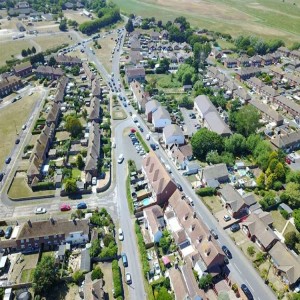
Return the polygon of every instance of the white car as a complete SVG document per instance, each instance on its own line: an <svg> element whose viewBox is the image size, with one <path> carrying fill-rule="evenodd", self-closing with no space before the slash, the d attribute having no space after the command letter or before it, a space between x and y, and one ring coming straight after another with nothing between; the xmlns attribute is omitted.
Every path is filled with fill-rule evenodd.
<svg viewBox="0 0 300 300"><path fill-rule="evenodd" d="M35 214L44 214L48 211L46 209L42 207L38 207L37 209L36 207Z"/></svg>
<svg viewBox="0 0 300 300"><path fill-rule="evenodd" d="M118 163L121 164L122 163L124 159L124 155L122 154L120 154L118 158Z"/></svg>
<svg viewBox="0 0 300 300"><path fill-rule="evenodd" d="M124 236L123 231L120 227L118 231L119 239L121 241L125 240L124 239Z"/></svg>
<svg viewBox="0 0 300 300"><path fill-rule="evenodd" d="M22 127L22 130L25 130L26 129L26 125L25 123Z"/></svg>
<svg viewBox="0 0 300 300"><path fill-rule="evenodd" d="M97 179L98 178L94 177L92 179L92 185L96 185L97 183Z"/></svg>
<svg viewBox="0 0 300 300"><path fill-rule="evenodd" d="M147 134L146 136L146 140L150 140L150 134Z"/></svg>
<svg viewBox="0 0 300 300"><path fill-rule="evenodd" d="M131 284L132 282L131 274L127 272L125 276L126 278L126 282L127 284Z"/></svg>
<svg viewBox="0 0 300 300"><path fill-rule="evenodd" d="M155 273L156 275L160 275L160 268L159 263L155 263L154 265Z"/></svg>

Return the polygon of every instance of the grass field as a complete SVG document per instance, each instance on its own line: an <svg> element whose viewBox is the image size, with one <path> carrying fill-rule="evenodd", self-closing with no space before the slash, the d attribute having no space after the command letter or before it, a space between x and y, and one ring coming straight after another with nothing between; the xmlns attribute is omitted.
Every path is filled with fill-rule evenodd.
<svg viewBox="0 0 300 300"><path fill-rule="evenodd" d="M214 1L210 0L202 1L172 0L113 0L121 9L121 11L128 14L133 13L146 17L154 17L158 20L168 21L180 16L184 16L190 21L192 25L217 31L229 33L235 36L241 34L253 34L263 36L269 38L282 38L288 43L299 40L300 32L300 0L288 0L284 1L265 0L261 0L254 2L245 2L241 0L218 0Z"/></svg>

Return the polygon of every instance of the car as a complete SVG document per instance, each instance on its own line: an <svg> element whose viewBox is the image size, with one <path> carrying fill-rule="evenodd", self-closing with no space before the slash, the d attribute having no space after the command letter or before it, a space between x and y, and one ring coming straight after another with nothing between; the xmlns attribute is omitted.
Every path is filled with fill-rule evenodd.
<svg viewBox="0 0 300 300"><path fill-rule="evenodd" d="M227 257L227 258L231 259L232 257L232 255L228 248L224 245L223 244L222 249L224 253Z"/></svg>
<svg viewBox="0 0 300 300"><path fill-rule="evenodd" d="M5 235L5 233L3 229L0 229L0 237L4 237Z"/></svg>
<svg viewBox="0 0 300 300"><path fill-rule="evenodd" d="M5 173L0 173L0 182L3 180L4 174Z"/></svg>
<svg viewBox="0 0 300 300"><path fill-rule="evenodd" d="M122 241L124 240L124 236L123 231L120 227L118 231L119 240Z"/></svg>
<svg viewBox="0 0 300 300"><path fill-rule="evenodd" d="M253 298L253 296L248 287L244 284L242 284L241 287L242 290L246 296L248 300L252 300Z"/></svg>
<svg viewBox="0 0 300 300"><path fill-rule="evenodd" d="M136 131L136 129L132 128L131 129L131 133L135 133Z"/></svg>
<svg viewBox="0 0 300 300"><path fill-rule="evenodd" d="M116 143L114 141L112 144L112 148L116 148Z"/></svg>
<svg viewBox="0 0 300 300"><path fill-rule="evenodd" d="M150 134L147 134L146 136L146 140L150 140Z"/></svg>
<svg viewBox="0 0 300 300"><path fill-rule="evenodd" d="M98 178L94 177L92 179L92 185L96 185L97 183L97 179Z"/></svg>
<svg viewBox="0 0 300 300"><path fill-rule="evenodd" d="M128 262L127 257L125 253L121 253L121 257L122 261L124 267L127 267L128 266Z"/></svg>
<svg viewBox="0 0 300 300"><path fill-rule="evenodd" d="M68 204L63 204L60 206L60 210L63 211L67 211L71 210L71 206Z"/></svg>
<svg viewBox="0 0 300 300"><path fill-rule="evenodd" d="M151 149L155 151L156 149L156 145L154 144L150 144L150 147L153 148Z"/></svg>
<svg viewBox="0 0 300 300"><path fill-rule="evenodd" d="M214 229L211 229L210 231L211 235L215 238L213 239L218 239L218 235Z"/></svg>
<svg viewBox="0 0 300 300"><path fill-rule="evenodd" d="M16 139L15 142L15 144L19 144L20 143L20 139Z"/></svg>
<svg viewBox="0 0 300 300"><path fill-rule="evenodd" d="M227 222L231 220L231 217L228 215L224 215L223 219L224 219L225 222Z"/></svg>
<svg viewBox="0 0 300 300"><path fill-rule="evenodd" d="M5 231L5 239L9 239L11 237L13 229L10 225L8 228L7 226L7 229Z"/></svg>
<svg viewBox="0 0 300 300"><path fill-rule="evenodd" d="M143 132L144 132L144 130L141 126L140 128L140 131Z"/></svg>
<svg viewBox="0 0 300 300"><path fill-rule="evenodd" d="M7 157L9 158L6 158L5 163L8 164L11 162L11 157Z"/></svg>
<svg viewBox="0 0 300 300"><path fill-rule="evenodd" d="M127 284L131 284L132 282L131 274L128 272L125 274L126 282Z"/></svg>
<svg viewBox="0 0 300 300"><path fill-rule="evenodd" d="M46 209L42 207L38 207L37 209L36 207L35 214L43 214L47 212L47 210Z"/></svg>
<svg viewBox="0 0 300 300"><path fill-rule="evenodd" d="M22 130L25 130L27 126L25 123L22 127Z"/></svg>
<svg viewBox="0 0 300 300"><path fill-rule="evenodd" d="M240 225L236 223L234 225L233 223L230 227L230 229L232 232L236 232L240 230Z"/></svg>
<svg viewBox="0 0 300 300"><path fill-rule="evenodd" d="M183 190L182 186L178 183L176 183L176 185L179 191L183 191Z"/></svg>
<svg viewBox="0 0 300 300"><path fill-rule="evenodd" d="M156 150L160 149L159 148L159 145L157 144L155 144Z"/></svg>
<svg viewBox="0 0 300 300"><path fill-rule="evenodd" d="M120 154L118 158L118 163L121 164L122 163L124 159L124 155L122 154Z"/></svg>
<svg viewBox="0 0 300 300"><path fill-rule="evenodd" d="M86 209L87 208L87 204L85 202L81 202L77 204L77 209Z"/></svg>
<svg viewBox="0 0 300 300"><path fill-rule="evenodd" d="M160 275L161 272L160 267L158 262L157 261L154 265L155 274L158 275Z"/></svg>

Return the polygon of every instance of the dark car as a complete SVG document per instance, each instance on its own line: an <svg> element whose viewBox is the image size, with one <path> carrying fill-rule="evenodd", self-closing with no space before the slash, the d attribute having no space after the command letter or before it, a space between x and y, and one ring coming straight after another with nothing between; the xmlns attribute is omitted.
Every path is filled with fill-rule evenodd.
<svg viewBox="0 0 300 300"><path fill-rule="evenodd" d="M183 191L183 190L182 186L178 183L176 183L176 185L179 191Z"/></svg>
<svg viewBox="0 0 300 300"><path fill-rule="evenodd" d="M216 239L218 239L218 235L214 229L211 229L210 232L212 236Z"/></svg>
<svg viewBox="0 0 300 300"><path fill-rule="evenodd" d="M19 144L20 140L21 139L16 139L15 144Z"/></svg>
<svg viewBox="0 0 300 300"><path fill-rule="evenodd" d="M11 162L11 157L7 157L9 158L6 158L5 163L8 164Z"/></svg>
<svg viewBox="0 0 300 300"><path fill-rule="evenodd" d="M156 145L154 144L150 144L150 147L153 149L151 150L156 150Z"/></svg>
<svg viewBox="0 0 300 300"><path fill-rule="evenodd" d="M121 253L122 262L124 267L127 267L128 266L128 262L127 257L125 253Z"/></svg>
<svg viewBox="0 0 300 300"><path fill-rule="evenodd" d="M228 248L224 245L223 247L222 245L222 249L226 256L230 259L232 258L232 255Z"/></svg>
<svg viewBox="0 0 300 300"><path fill-rule="evenodd" d="M4 237L5 233L3 229L0 229L0 237Z"/></svg>
<svg viewBox="0 0 300 300"><path fill-rule="evenodd" d="M84 202L79 203L77 205L77 209L86 209L87 207L86 203Z"/></svg>
<svg viewBox="0 0 300 300"><path fill-rule="evenodd" d="M245 284L242 284L241 287L242 291L243 291L247 298L247 299L251 300L254 299L252 294L249 289Z"/></svg>
<svg viewBox="0 0 300 300"><path fill-rule="evenodd" d="M240 230L240 225L236 223L230 226L230 230L233 232L236 232Z"/></svg>
<svg viewBox="0 0 300 300"><path fill-rule="evenodd" d="M9 228L8 226L5 232L5 238L8 239L11 237L13 229L10 225Z"/></svg>
<svg viewBox="0 0 300 300"><path fill-rule="evenodd" d="M0 182L3 180L4 174L5 173L0 173Z"/></svg>

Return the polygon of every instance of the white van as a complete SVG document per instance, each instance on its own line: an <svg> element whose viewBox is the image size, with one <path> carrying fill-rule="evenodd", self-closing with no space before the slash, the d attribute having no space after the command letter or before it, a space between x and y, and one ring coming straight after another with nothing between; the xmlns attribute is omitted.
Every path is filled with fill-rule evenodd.
<svg viewBox="0 0 300 300"><path fill-rule="evenodd" d="M124 159L124 155L122 154L120 154L118 158L118 163L121 164L122 163Z"/></svg>

